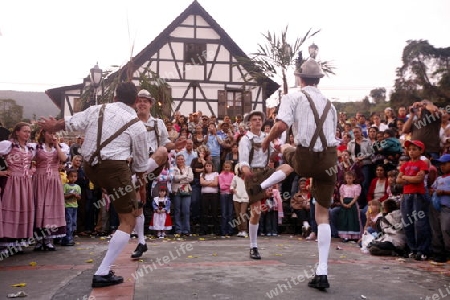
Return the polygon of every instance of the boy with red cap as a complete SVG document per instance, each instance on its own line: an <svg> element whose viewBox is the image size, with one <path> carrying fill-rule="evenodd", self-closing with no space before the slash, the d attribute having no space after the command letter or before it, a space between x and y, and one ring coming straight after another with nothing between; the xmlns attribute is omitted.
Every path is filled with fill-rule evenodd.
<svg viewBox="0 0 450 300"><path fill-rule="evenodd" d="M431 239L429 221L429 202L425 195L425 186L424 181L425 175L428 171L428 164L421 159L421 155L425 150L425 146L421 141L415 140L405 142L406 152L411 159L400 167L400 172L397 178L397 183L404 185L404 192L400 207L404 229L408 246L410 250L410 257L414 257L417 260L426 260L429 254L429 250Z"/></svg>

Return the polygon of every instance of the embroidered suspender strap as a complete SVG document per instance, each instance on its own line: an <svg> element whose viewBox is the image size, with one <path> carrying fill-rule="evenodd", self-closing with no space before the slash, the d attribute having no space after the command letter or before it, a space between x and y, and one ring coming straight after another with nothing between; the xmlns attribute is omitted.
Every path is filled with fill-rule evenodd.
<svg viewBox="0 0 450 300"><path fill-rule="evenodd" d="M328 99L322 115L319 119L319 117L318 112L314 103L309 94L302 90L302 92L306 97L309 103L314 115L316 125L316 129L311 140L309 150L312 151L315 144L317 140L317 138L320 138L322 145L325 151L327 148L327 141L325 136L323 132L323 125L327 116L329 109L330 111L331 105L331 103Z"/></svg>
<svg viewBox="0 0 450 300"><path fill-rule="evenodd" d="M96 157L98 157L98 162L100 165L101 161L100 151L114 139L124 132L127 128L136 123L140 120L136 117L125 124L120 128L118 130L99 145L98 145L96 150L92 155L89 161L90 166L93 162ZM97 137L101 137L101 126L99 126L99 132L100 132ZM103 120L103 116L100 116L100 113L99 115L99 119L102 117ZM98 144L100 139L98 138L97 143Z"/></svg>
<svg viewBox="0 0 450 300"><path fill-rule="evenodd" d="M251 142L251 149L249 155L249 165L251 165L253 159L254 153L255 146L257 148L261 148L261 143L255 143L252 137ZM267 152L267 163L269 162L270 158L270 149L268 149Z"/></svg>

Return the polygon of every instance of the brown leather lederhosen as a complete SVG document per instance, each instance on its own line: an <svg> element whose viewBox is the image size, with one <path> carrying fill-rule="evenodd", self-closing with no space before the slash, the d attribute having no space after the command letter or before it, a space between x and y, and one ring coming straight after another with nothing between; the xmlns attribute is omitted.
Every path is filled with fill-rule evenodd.
<svg viewBox="0 0 450 300"><path fill-rule="evenodd" d="M98 122L97 148L91 156L90 160L84 162L84 169L88 178L97 186L106 189L117 213L131 213L137 206L136 196L134 189L130 192L123 193L116 193L120 189L126 189L127 186L132 186L131 179L131 171L126 160L101 160L100 150L121 134L128 128L139 121L137 117L131 120L120 128L113 134L101 143L104 112L107 105L103 105L100 109L99 113ZM95 158L97 158L97 163L94 164Z"/></svg>
<svg viewBox="0 0 450 300"><path fill-rule="evenodd" d="M313 113L316 125L316 129L311 140L309 147L303 147L299 145L295 148L287 149L284 155L286 162L291 165L299 176L309 177L313 177L313 182L312 193L316 200L323 206L328 208L331 203L331 199L334 189L334 185L336 178L336 174L332 172L337 162L337 156L336 147L327 147L328 143L323 131L323 126L332 104L328 99L322 115L320 118L317 109L309 94L302 90L302 92L306 97ZM320 152L314 152L313 147L319 137L324 149Z"/></svg>

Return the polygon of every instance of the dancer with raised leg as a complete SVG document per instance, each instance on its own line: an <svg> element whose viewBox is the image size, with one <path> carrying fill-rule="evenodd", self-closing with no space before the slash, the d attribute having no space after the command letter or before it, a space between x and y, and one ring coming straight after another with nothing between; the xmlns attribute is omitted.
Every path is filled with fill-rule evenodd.
<svg viewBox="0 0 450 300"><path fill-rule="evenodd" d="M284 159L289 166L283 165L275 172L258 186L250 187L254 190L263 189L274 184L294 170L301 176L312 177L311 195L316 199L315 217L318 227L318 243L319 261L315 277L308 283L309 287L324 289L329 287L327 276L327 263L331 239L331 233L328 209L331 203L336 177L333 172L326 173L337 164L337 156L336 147L339 143L335 138L337 122L336 110L329 100L323 96L317 86L320 80L324 75L318 63L311 57L301 65L300 69L294 72L300 83L301 91L286 95L282 98L276 122L268 136L262 143L262 150L269 148L270 142L279 136L281 132L292 126L296 147L286 144L281 147Z"/></svg>

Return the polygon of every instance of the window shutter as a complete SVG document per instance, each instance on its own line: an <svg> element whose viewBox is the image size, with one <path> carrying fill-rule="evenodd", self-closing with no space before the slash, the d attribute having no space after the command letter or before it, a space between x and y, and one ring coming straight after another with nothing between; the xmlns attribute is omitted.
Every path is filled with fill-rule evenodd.
<svg viewBox="0 0 450 300"><path fill-rule="evenodd" d="M218 93L218 118L221 119L226 115L226 106L227 102L226 91L222 90L219 90Z"/></svg>
<svg viewBox="0 0 450 300"><path fill-rule="evenodd" d="M249 113L252 109L252 96L251 91L244 91L243 94L243 107L244 109L243 114Z"/></svg>

